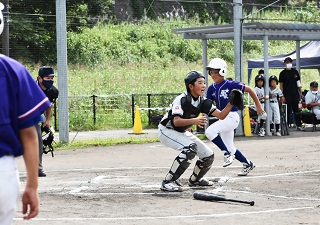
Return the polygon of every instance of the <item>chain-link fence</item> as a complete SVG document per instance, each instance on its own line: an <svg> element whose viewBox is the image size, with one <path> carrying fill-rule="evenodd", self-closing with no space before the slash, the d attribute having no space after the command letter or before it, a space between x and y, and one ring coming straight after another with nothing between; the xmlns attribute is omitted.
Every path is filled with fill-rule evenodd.
<svg viewBox="0 0 320 225"><path fill-rule="evenodd" d="M78 131L83 130L100 130L105 129L128 128L133 127L136 107L137 105L141 108L167 108L178 94L176 93L171 93L167 94L133 94L113 95L69 96L69 112L70 130ZM141 122L144 127L157 127L159 120L166 111L148 109L148 110L141 111ZM59 106L55 104L53 112L53 123L56 130L59 130L58 122L58 112L57 107Z"/></svg>

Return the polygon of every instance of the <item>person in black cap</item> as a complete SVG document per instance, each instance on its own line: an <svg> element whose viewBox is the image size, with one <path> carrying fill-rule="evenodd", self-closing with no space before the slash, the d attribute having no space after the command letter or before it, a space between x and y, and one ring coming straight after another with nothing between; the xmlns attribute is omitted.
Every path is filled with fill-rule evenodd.
<svg viewBox="0 0 320 225"><path fill-rule="evenodd" d="M279 78L280 88L285 98L285 101L287 105L287 123L290 124L290 116L292 112L294 113L296 126L298 131L304 131L304 128L301 127L301 120L299 115L297 115L299 102L301 100L302 92L301 88L300 75L298 71L296 69L292 68L292 64L293 60L289 57L288 57L284 59L284 64L286 68L282 71L280 73Z"/></svg>
<svg viewBox="0 0 320 225"><path fill-rule="evenodd" d="M39 165L38 176L41 177L46 177L46 174L43 169L42 160L43 151L42 132L41 127L46 127L50 128L50 122L52 111L52 105L55 103L59 93L58 89L53 85L54 81L54 76L55 76L53 67L48 66L44 66L39 69L37 80L37 84L38 83L40 87L51 102L51 106L44 111L43 116L43 122L38 125L37 127L39 143Z"/></svg>
<svg viewBox="0 0 320 225"><path fill-rule="evenodd" d="M318 89L318 83L315 81L314 81L310 83L310 89L307 93L305 97L305 101L308 108L311 108L312 112L315 114L317 119L320 120L320 93Z"/></svg>

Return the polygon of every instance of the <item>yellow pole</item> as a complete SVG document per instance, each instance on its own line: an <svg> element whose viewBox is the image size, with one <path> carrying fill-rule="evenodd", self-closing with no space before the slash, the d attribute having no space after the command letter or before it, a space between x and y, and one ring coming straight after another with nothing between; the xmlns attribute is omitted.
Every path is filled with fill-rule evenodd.
<svg viewBox="0 0 320 225"><path fill-rule="evenodd" d="M244 117L244 130L245 136L252 136L251 128L250 119L250 115L249 108L248 104L245 108Z"/></svg>

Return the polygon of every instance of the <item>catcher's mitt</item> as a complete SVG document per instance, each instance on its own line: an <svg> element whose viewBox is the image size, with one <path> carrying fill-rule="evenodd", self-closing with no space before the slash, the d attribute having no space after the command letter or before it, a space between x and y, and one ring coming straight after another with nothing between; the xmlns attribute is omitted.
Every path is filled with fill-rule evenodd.
<svg viewBox="0 0 320 225"><path fill-rule="evenodd" d="M244 108L243 97L243 93L238 89L233 89L230 93L229 97L229 101L231 105L236 106L239 110L243 110Z"/></svg>

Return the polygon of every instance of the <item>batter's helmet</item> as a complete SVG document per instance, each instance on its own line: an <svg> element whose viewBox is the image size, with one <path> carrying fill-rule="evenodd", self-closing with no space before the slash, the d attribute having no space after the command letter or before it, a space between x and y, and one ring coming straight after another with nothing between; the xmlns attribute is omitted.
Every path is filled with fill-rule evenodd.
<svg viewBox="0 0 320 225"><path fill-rule="evenodd" d="M0 2L0 34L2 34L4 27L4 22L2 10L4 9L4 5Z"/></svg>
<svg viewBox="0 0 320 225"><path fill-rule="evenodd" d="M255 84L257 87L257 82L261 80L264 82L264 76L262 75L257 75L255 78Z"/></svg>
<svg viewBox="0 0 320 225"><path fill-rule="evenodd" d="M219 70L219 74L222 76L225 76L227 73L227 64L223 59L217 58L215 58L210 61L208 66L206 66L206 69L209 70Z"/></svg>
<svg viewBox="0 0 320 225"><path fill-rule="evenodd" d="M278 85L278 78L274 75L273 75L269 77L269 87L270 85L272 80L275 80L277 85Z"/></svg>
<svg viewBox="0 0 320 225"><path fill-rule="evenodd" d="M205 78L205 77L201 72L197 71L192 71L188 73L184 80L185 82L186 88L188 92L189 90L188 85L198 78L203 77L201 78Z"/></svg>

